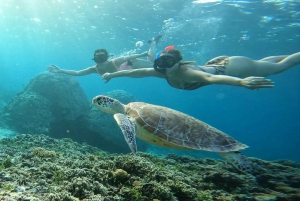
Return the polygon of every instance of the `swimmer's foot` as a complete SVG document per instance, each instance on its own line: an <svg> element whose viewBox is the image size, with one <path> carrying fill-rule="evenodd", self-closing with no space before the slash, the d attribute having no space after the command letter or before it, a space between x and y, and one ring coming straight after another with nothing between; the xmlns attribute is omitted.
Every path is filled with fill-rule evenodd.
<svg viewBox="0 0 300 201"><path fill-rule="evenodd" d="M161 35L156 36L154 40L156 43L157 44L162 37L164 35L159 34Z"/></svg>
<svg viewBox="0 0 300 201"><path fill-rule="evenodd" d="M156 37L149 40L148 41L149 44L152 44L150 43L155 42L157 44L162 37L164 35L159 34L161 35L156 36Z"/></svg>

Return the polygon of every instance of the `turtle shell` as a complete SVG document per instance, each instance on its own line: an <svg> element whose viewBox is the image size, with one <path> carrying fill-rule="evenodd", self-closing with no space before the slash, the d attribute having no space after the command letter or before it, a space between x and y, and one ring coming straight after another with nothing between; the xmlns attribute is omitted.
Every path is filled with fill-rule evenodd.
<svg viewBox="0 0 300 201"><path fill-rule="evenodd" d="M202 150L216 152L227 152L236 151L247 148L248 146L237 141L232 137L217 129L193 117L175 110L160 106L139 102L133 102L126 105L125 111L131 121L135 124L136 134L139 138L146 141L160 146L181 149L185 149Z"/></svg>

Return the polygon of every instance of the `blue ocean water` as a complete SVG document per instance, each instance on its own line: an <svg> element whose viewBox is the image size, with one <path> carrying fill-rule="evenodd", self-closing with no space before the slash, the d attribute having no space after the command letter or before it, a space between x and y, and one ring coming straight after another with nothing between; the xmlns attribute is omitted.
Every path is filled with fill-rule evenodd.
<svg viewBox="0 0 300 201"><path fill-rule="evenodd" d="M199 65L218 55L241 55L256 59L274 55L285 55L299 52L300 42L300 1L281 1L277 0L249 1L196 0L197 1L171 0L160 1L156 0L123 1L119 0L79 0L75 1L59 0L46 1L34 0L27 1L13 0L1 0L0 5L0 87L3 99L11 97L25 86L32 77L46 70L47 65L54 64L64 69L78 70L94 65L92 58L95 49L104 48L116 56L134 52L140 53L148 50L147 40L159 34L164 34L158 45L159 50L171 44L182 51L184 60L195 60ZM268 160L285 159L300 161L300 150L299 146L300 136L300 68L298 66L282 73L268 77L275 82L275 89L250 90L237 87L221 85L207 86L194 91L185 91L171 88L165 80L154 78L135 79L119 78L106 83L97 74L83 77L76 77L90 99L97 95L116 89L122 89L132 94L140 101L166 106L189 114L225 132L250 147L243 152L247 155ZM144 47L135 47L136 41L143 41Z"/></svg>

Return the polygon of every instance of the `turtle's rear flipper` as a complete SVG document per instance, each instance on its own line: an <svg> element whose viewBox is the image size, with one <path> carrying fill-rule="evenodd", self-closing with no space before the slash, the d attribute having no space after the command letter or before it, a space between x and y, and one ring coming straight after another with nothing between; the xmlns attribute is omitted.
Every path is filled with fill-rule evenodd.
<svg viewBox="0 0 300 201"><path fill-rule="evenodd" d="M245 156L240 152L236 151L236 152L226 152L221 153L219 152L220 155L224 158L236 168L241 171L244 172L251 173L253 170L252 164L251 163L246 156Z"/></svg>
<svg viewBox="0 0 300 201"><path fill-rule="evenodd" d="M132 122L128 119L126 115L118 113L119 114L115 114L114 117L117 123L121 129L126 141L130 148L133 153L136 154L137 150L136 141L136 137L135 128Z"/></svg>

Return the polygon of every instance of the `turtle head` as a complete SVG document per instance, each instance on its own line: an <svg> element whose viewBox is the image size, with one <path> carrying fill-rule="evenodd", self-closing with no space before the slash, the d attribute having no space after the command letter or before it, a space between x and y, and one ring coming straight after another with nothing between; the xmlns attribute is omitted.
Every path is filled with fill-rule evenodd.
<svg viewBox="0 0 300 201"><path fill-rule="evenodd" d="M92 104L97 108L102 111L106 113L113 114L120 113L124 114L125 112L125 107L122 103L117 100L107 96L101 95L97 96L92 99Z"/></svg>

